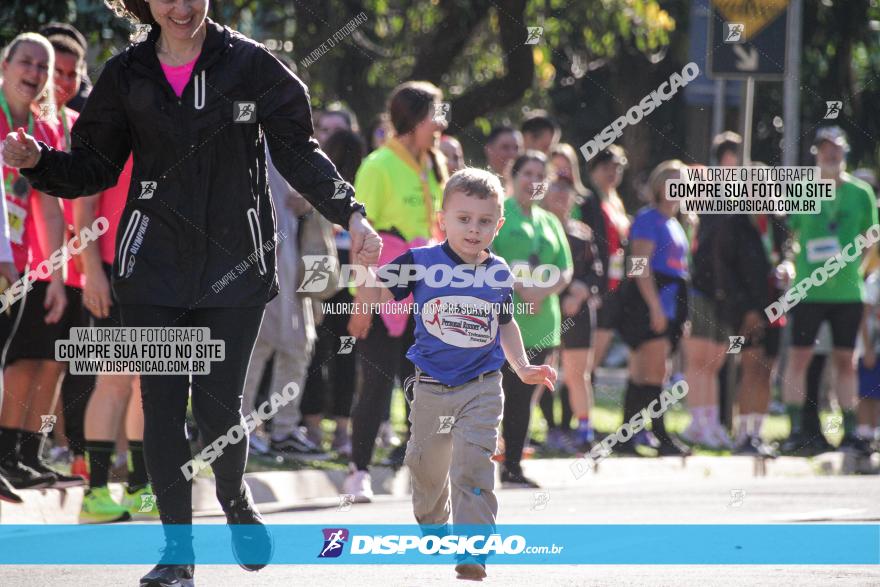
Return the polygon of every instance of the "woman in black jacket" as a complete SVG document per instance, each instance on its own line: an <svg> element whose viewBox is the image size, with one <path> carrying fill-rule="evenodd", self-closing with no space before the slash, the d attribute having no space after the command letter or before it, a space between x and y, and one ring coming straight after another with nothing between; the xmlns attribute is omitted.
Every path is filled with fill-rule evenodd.
<svg viewBox="0 0 880 587"><path fill-rule="evenodd" d="M108 60L72 132L72 151L66 154L34 140L21 129L6 138L3 152L7 165L18 166L37 189L58 197L75 198L114 186L130 151L135 158L131 186L117 237L112 281L126 327L210 327L211 338L225 342L225 360L213 362L209 375L192 375L192 408L206 446L242 421L240 410L243 382L265 304L278 293L274 262L275 223L267 183L265 143L280 174L325 217L350 229L353 255L362 263L376 263L381 245L350 185L343 181L314 139L308 93L303 83L259 44L207 18L208 0L182 2L113 1L117 13L152 27L148 37ZM192 522L191 485L181 470L192 457L184 431L189 375L141 375L145 427L145 456L169 546L161 563L142 579L141 585L191 585L193 569L189 526ZM233 533L233 548L241 565L250 571L263 568L271 555L271 542L242 479L247 453L247 440L229 444L212 465L219 497ZM192 69L183 81L180 70Z"/></svg>

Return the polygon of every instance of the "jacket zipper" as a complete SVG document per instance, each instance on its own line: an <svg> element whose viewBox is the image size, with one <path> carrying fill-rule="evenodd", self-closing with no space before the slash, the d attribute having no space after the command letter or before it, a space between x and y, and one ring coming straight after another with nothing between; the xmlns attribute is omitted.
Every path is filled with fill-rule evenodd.
<svg viewBox="0 0 880 587"><path fill-rule="evenodd" d="M249 226L256 256L259 273L265 275L267 271L262 245L263 240L258 216L255 208L249 208L247 212Z"/></svg>

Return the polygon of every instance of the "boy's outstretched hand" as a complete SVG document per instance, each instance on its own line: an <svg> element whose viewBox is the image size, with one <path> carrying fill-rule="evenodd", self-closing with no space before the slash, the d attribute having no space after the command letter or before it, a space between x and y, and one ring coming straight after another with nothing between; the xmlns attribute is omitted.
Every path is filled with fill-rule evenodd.
<svg viewBox="0 0 880 587"><path fill-rule="evenodd" d="M524 383L537 385L542 384L552 391L555 390L555 383L557 379L557 371L552 367L548 365L528 365L517 370L517 374Z"/></svg>

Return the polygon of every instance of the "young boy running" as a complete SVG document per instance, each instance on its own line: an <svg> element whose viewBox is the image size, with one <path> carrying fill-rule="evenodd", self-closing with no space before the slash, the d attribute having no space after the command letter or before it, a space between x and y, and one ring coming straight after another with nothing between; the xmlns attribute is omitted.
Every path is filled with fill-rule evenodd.
<svg viewBox="0 0 880 587"><path fill-rule="evenodd" d="M413 426L404 461L411 471L414 514L419 525L445 528L451 512L455 525L480 525L494 527L498 506L494 492L495 474L492 456L496 446L503 405L501 369L506 359L524 383L553 387L558 373L549 365L530 366L518 326L512 318L511 297L513 281L508 264L487 250L504 222L502 214L503 189L497 177L484 170L464 169L452 175L445 188L439 222L448 239L440 245L411 249L380 271L379 287L364 288L364 302L372 303L403 299L413 293L416 316L415 342L406 355L416 366L410 421ZM479 580L486 576L485 565L473 558L460 559L456 568L459 578ZM406 279L422 268L426 271L421 278ZM388 283L390 276L402 278Z"/></svg>

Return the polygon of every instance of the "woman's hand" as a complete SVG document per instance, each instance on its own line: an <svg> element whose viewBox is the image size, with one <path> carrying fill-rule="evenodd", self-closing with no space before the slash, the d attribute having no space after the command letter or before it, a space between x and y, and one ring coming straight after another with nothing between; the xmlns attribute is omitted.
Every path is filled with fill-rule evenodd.
<svg viewBox="0 0 880 587"><path fill-rule="evenodd" d="M58 322L62 317L67 304L66 294L63 281L59 279L53 279L49 284L47 289L43 306L47 312L44 319L45 324L53 324Z"/></svg>
<svg viewBox="0 0 880 587"><path fill-rule="evenodd" d="M377 233L366 219L359 213L355 213L351 215L349 222L349 230L351 237L351 249L350 253L352 260L356 259L358 264L368 266L377 264L382 247L382 243Z"/></svg>
<svg viewBox="0 0 880 587"><path fill-rule="evenodd" d="M532 365L526 365L517 370L517 374L523 383L538 385L544 385L553 392L555 389L555 383L557 379L557 373L555 369L548 365L542 365L538 366Z"/></svg>
<svg viewBox="0 0 880 587"><path fill-rule="evenodd" d="M668 326L668 321L662 309L659 306L650 308L650 326L652 331L659 334L665 332Z"/></svg>
<svg viewBox="0 0 880 587"><path fill-rule="evenodd" d="M41 155L41 150L36 140L25 132L23 128L19 128L16 133L10 132L5 139L3 146L3 154L4 164L11 167L20 168L31 168L37 165Z"/></svg>
<svg viewBox="0 0 880 587"><path fill-rule="evenodd" d="M105 273L101 268L94 271L86 273L83 291L83 301L86 308L97 318L108 318L112 300L110 289L110 285Z"/></svg>

